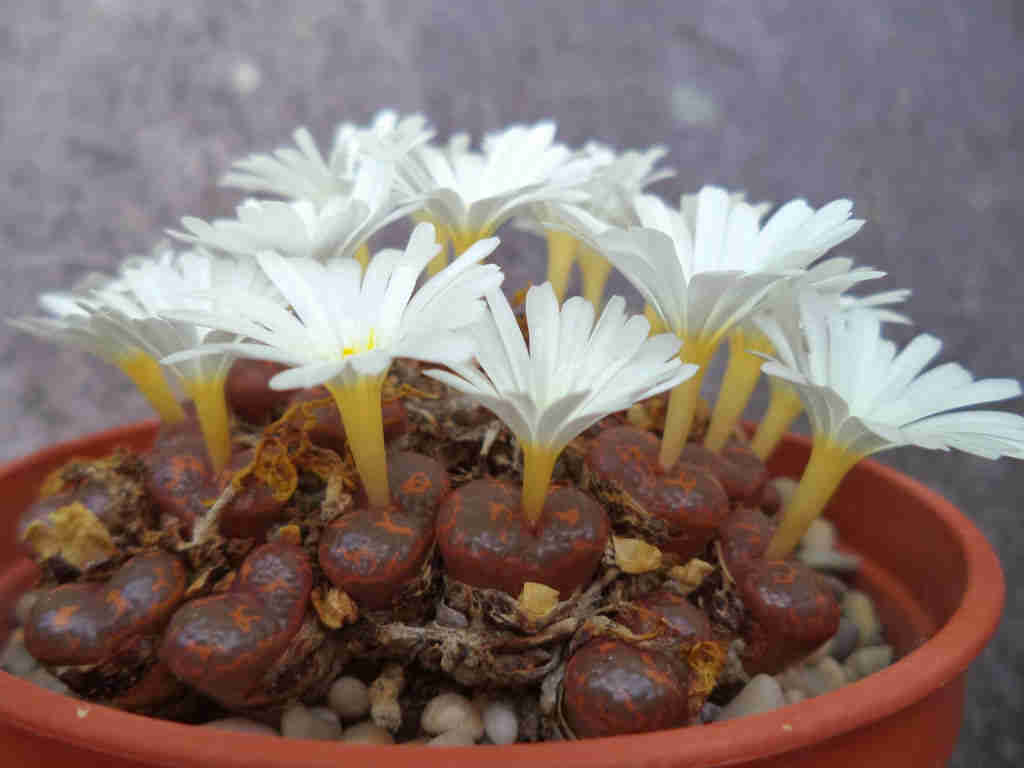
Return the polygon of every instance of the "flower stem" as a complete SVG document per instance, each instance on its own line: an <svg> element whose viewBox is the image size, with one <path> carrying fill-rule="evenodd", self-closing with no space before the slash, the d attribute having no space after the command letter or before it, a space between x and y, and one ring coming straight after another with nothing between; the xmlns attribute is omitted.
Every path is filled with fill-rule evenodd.
<svg viewBox="0 0 1024 768"><path fill-rule="evenodd" d="M388 479L386 452L383 429L382 390L385 375L359 377L353 382L328 382L326 386L334 398L340 413L350 449L371 506L385 506L391 502Z"/></svg>
<svg viewBox="0 0 1024 768"><path fill-rule="evenodd" d="M849 451L826 435L815 434L810 457L794 495L781 514L781 524L770 542L765 554L765 559L783 559L791 553L812 521L820 515L845 475L862 457Z"/></svg>
<svg viewBox="0 0 1024 768"><path fill-rule="evenodd" d="M521 506L531 531L537 529L546 499L558 453L547 446L532 444L523 444L524 457L523 486Z"/></svg>
<svg viewBox="0 0 1024 768"><path fill-rule="evenodd" d="M158 414L163 422L167 424L179 423L185 419L184 411L167 381L160 364L152 357L140 351L135 355L124 358L117 363L119 369L129 377Z"/></svg>
<svg viewBox="0 0 1024 768"><path fill-rule="evenodd" d="M359 246L354 255L354 257L360 264L365 272L370 259L370 255L368 245L365 243Z"/></svg>
<svg viewBox="0 0 1024 768"><path fill-rule="evenodd" d="M761 334L736 327L729 335L729 358L720 389L712 414L704 443L707 449L716 453L720 452L740 419L757 383L763 359L753 354L749 350L770 353L772 344Z"/></svg>
<svg viewBox="0 0 1024 768"><path fill-rule="evenodd" d="M708 342L689 338L684 341L681 357L684 363L694 363L700 366L693 376L677 385L670 394L663 435L659 453L659 465L664 469L670 468L678 461L691 430L701 385L706 368L714 353L718 341Z"/></svg>
<svg viewBox="0 0 1024 768"><path fill-rule="evenodd" d="M560 302L564 300L567 290L570 273L573 265L577 243L575 238L570 233L552 230L546 231L548 255L548 264L547 279L551 284L556 296Z"/></svg>
<svg viewBox="0 0 1024 768"><path fill-rule="evenodd" d="M650 325L650 335L655 335L668 332L668 328L656 310L650 305L645 303L644 314Z"/></svg>
<svg viewBox="0 0 1024 768"><path fill-rule="evenodd" d="M754 453L764 462L771 455L794 420L799 416L803 409L803 404L795 389L784 383L772 378L771 383L771 394L768 408L758 426L750 446Z"/></svg>
<svg viewBox="0 0 1024 768"><path fill-rule="evenodd" d="M448 263L448 246L449 236L447 231L435 222L431 222L435 224L436 238L441 247L437 255L428 263L427 267L428 275L432 276L436 274L446 267Z"/></svg>
<svg viewBox="0 0 1024 768"><path fill-rule="evenodd" d="M211 376L185 379L185 390L194 403L210 461L214 471L219 473L227 464L231 454L230 418L225 395L226 374L218 374Z"/></svg>
<svg viewBox="0 0 1024 768"><path fill-rule="evenodd" d="M584 298L594 306L595 310L599 310L602 304L606 285L611 269L611 265L606 258L590 247L580 244L577 253L577 258L582 272L583 294Z"/></svg>

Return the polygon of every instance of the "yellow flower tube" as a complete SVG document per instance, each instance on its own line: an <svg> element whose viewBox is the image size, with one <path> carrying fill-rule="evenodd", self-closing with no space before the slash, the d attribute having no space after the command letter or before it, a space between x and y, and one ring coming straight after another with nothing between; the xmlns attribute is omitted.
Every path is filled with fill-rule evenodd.
<svg viewBox="0 0 1024 768"><path fill-rule="evenodd" d="M826 505L847 472L863 457L850 451L824 434L814 435L811 455L792 498L782 511L780 524L765 553L765 559L783 559L791 553L813 520L820 516Z"/></svg>
<svg viewBox="0 0 1024 768"><path fill-rule="evenodd" d="M769 354L773 351L770 341L762 334L735 327L729 334L729 358L705 438L704 444L707 449L716 453L720 452L739 421L757 383L764 359L752 353L755 351Z"/></svg>
<svg viewBox="0 0 1024 768"><path fill-rule="evenodd" d="M607 281L611 271L612 265L605 257L590 247L580 244L577 255L582 274L583 286L583 297L597 308L602 305Z"/></svg>
<svg viewBox="0 0 1024 768"><path fill-rule="evenodd" d="M209 458L215 472L219 472L226 467L231 453L230 418L225 395L226 373L184 379L185 392L194 403Z"/></svg>
<svg viewBox="0 0 1024 768"><path fill-rule="evenodd" d="M683 362L700 366L693 376L679 384L671 391L663 434L659 452L659 463L662 468L670 468L678 461L691 430L703 376L717 348L718 336L711 339L685 338L680 355Z"/></svg>
<svg viewBox="0 0 1024 768"><path fill-rule="evenodd" d="M547 230L546 235L548 258L547 279L551 284L556 296L560 302L564 300L567 292L570 275L577 251L577 242L574 236L566 232L551 230Z"/></svg>
<svg viewBox="0 0 1024 768"><path fill-rule="evenodd" d="M789 385L777 379L771 378L771 394L768 408L758 426L751 444L752 451L764 462L771 455L791 425L803 410L804 406L796 390Z"/></svg>
<svg viewBox="0 0 1024 768"><path fill-rule="evenodd" d="M386 506L391 500L388 478L386 452L383 428L382 401L382 391L385 375L374 376L362 376L349 383L329 382L325 384L332 395L340 412L348 443L370 504L374 506Z"/></svg>
<svg viewBox="0 0 1024 768"><path fill-rule="evenodd" d="M559 452L543 445L533 444L523 444L524 465L523 474L523 486L521 506L530 528L534 531L538 527L550 484L553 471Z"/></svg>
<svg viewBox="0 0 1024 768"><path fill-rule="evenodd" d="M168 382L158 361L141 350L137 353L123 357L115 363L122 372L129 377L158 414L165 424L176 424L184 420L185 414Z"/></svg>

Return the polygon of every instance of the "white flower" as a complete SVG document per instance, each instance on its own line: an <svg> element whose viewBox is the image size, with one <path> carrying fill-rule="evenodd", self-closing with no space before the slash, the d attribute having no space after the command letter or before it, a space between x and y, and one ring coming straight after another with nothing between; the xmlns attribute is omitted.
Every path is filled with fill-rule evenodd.
<svg viewBox="0 0 1024 768"><path fill-rule="evenodd" d="M684 197L677 212L653 196L639 195L633 204L642 226L626 229L608 226L581 211L575 214L581 226L590 231L588 237L639 291L664 325L684 340L683 359L707 366L724 335L764 305L773 289L794 278L832 246L852 235L863 223L849 218L849 201L835 201L814 212L803 200L790 201L761 227L766 206L748 204L741 196L716 187L703 187L695 197ZM700 382L699 376L672 394L659 459L663 467L671 466L678 458L690 430ZM720 428L732 418L735 404L729 406L728 419L717 419ZM720 439L725 430L718 428L715 432Z"/></svg>
<svg viewBox="0 0 1024 768"><path fill-rule="evenodd" d="M202 346L175 357L171 361L208 355L216 351L233 350L242 356L277 361L294 367L272 379L271 386L280 389L315 386L338 378L346 380L385 373L394 357L409 357L449 364L473 355L467 336L455 333L479 319L485 310L481 295L500 284L502 277L498 266L478 264L498 245L497 239L485 240L416 291L416 282L427 263L438 250L432 226L423 223L415 228L405 251L385 251L372 258L364 276L357 262L338 258L325 264L309 259L289 258L267 251L256 258L266 276L280 292L284 303L237 291L220 295L211 310L178 309L167 315L225 331L257 341Z"/></svg>
<svg viewBox="0 0 1024 768"><path fill-rule="evenodd" d="M914 338L901 352L881 335L881 322L876 312L860 310L840 311L814 295L803 296L799 327L786 329L766 321L763 326L777 353L763 367L764 372L788 384L801 398L814 431L812 451L798 487L782 512L782 521L765 554L769 558L783 558L791 552L811 522L821 513L842 478L862 457L893 447L906 445L945 450L955 448L987 458L1011 457L1024 458L1024 417L1008 412L988 410L960 410L968 406L1020 396L1020 383L1010 379L974 380L970 373L957 363L945 363L923 373L942 347L938 339L925 333Z"/></svg>
<svg viewBox="0 0 1024 768"><path fill-rule="evenodd" d="M515 221L518 228L546 237L548 246L548 279L560 300L565 296L573 263L578 259L583 277L583 296L596 306L600 306L611 265L588 244L581 242L580 228L574 215L576 209L584 211L603 227L611 225L626 227L640 224L632 203L646 186L674 175L672 169L656 169L656 165L667 152L667 148L656 146L644 151L632 150L616 153L611 147L597 142L590 142L578 151L578 157L591 164L589 177L582 180L578 187L589 199L578 204L570 204L557 199L533 204Z"/></svg>
<svg viewBox="0 0 1024 768"><path fill-rule="evenodd" d="M658 163L669 152L664 146L654 146L644 150L627 150L617 154L609 147L592 141L582 150L600 162L591 179L583 184L583 189L589 193L589 198L582 207L609 225L625 227L641 224L633 206L636 197L652 184L676 175L672 168L657 168Z"/></svg>
<svg viewBox="0 0 1024 768"><path fill-rule="evenodd" d="M46 316L19 317L7 320L11 325L44 339L84 349L104 361L115 365L143 353L137 339L119 323L111 321L102 311L103 304L90 296L92 287L77 286L74 290L67 292L52 292L41 294L38 298L38 304L47 312ZM106 279L93 287L108 284Z"/></svg>
<svg viewBox="0 0 1024 768"><path fill-rule="evenodd" d="M237 207L235 219L218 219L208 223L195 217L182 217L182 225L188 231L169 233L180 239L231 254L252 256L263 251L274 251L285 255L325 261L330 258L353 257L373 234L392 222L408 214L417 204L411 201L397 207L392 200L391 172L373 160L362 168L348 197L327 197L319 206L310 200L278 201L247 200Z"/></svg>
<svg viewBox="0 0 1024 768"><path fill-rule="evenodd" d="M860 457L903 444L936 449L956 448L991 459L1006 455L1024 459L1024 417L1007 412L955 410L973 405L1020 396L1020 383L1011 379L976 380L957 363L947 363L921 373L940 351L942 342L927 333L916 336L899 354L894 343L881 337L881 322L875 313L855 309L837 312L805 296L801 306L800 335L769 322L762 325L776 349L775 359L763 365L764 373L786 380L800 393L814 431L840 446L845 454Z"/></svg>
<svg viewBox="0 0 1024 768"><path fill-rule="evenodd" d="M910 319L905 315L894 311L888 308L890 305L905 302L910 294L910 289L897 289L860 296L855 296L844 294L839 296L839 306L843 311L856 310L873 313L880 322L887 322L901 324L910 324Z"/></svg>
<svg viewBox="0 0 1024 768"><path fill-rule="evenodd" d="M125 260L116 279L93 275L72 292L42 294L40 304L53 316L48 318L22 318L12 321L16 326L45 337L79 345L106 361L122 367L143 355L158 360L178 351L192 348L206 341L211 329L170 321L160 315L166 309L190 303L194 306L208 306L210 293L213 288L267 292L270 288L253 261L211 255L201 250L178 253L160 244L150 257L136 257ZM188 361L175 366L176 372L185 380L224 374L231 360L212 356L204 361Z"/></svg>
<svg viewBox="0 0 1024 768"><path fill-rule="evenodd" d="M324 264L305 258L288 258L268 251L257 256L260 267L280 292L284 303L241 292L219 294L212 309L181 308L167 316L247 337L254 341L203 345L167 359L168 363L225 352L294 366L271 379L270 386L279 389L326 385L336 400L355 461L372 505L390 503L381 410L381 388L392 359L399 356L453 365L473 356L472 340L463 329L480 319L485 311L482 295L497 288L503 278L498 266L479 264L498 245L496 238L481 242L416 290L417 279L439 248L431 224L416 226L405 251L384 251L374 256L364 274L358 261L340 258Z"/></svg>
<svg viewBox="0 0 1024 768"><path fill-rule="evenodd" d="M402 153L429 140L433 133L427 126L426 119L419 114L401 118L393 111L382 111L377 114L368 128L344 122L336 130L333 147L326 161L307 128L301 126L292 133L295 146L278 148L271 154L254 154L236 162L222 180L222 185L293 200L307 200L321 207L331 198L351 196L356 186L356 179L368 145L387 147L393 152Z"/></svg>
<svg viewBox="0 0 1024 768"><path fill-rule="evenodd" d="M668 389L693 374L697 366L682 364L677 357L680 341L668 333L648 338L649 324L641 315L626 317L623 297L611 299L595 325L594 306L579 297L570 298L560 309L549 283L529 290L525 301L530 340L529 349L505 296L497 291L486 296L492 313L475 328L478 368L468 363L451 367L455 374L430 370L428 374L471 396L501 418L523 443L543 445L557 452L599 419Z"/></svg>
<svg viewBox="0 0 1024 768"><path fill-rule="evenodd" d="M273 289L252 260L212 254L202 250L191 250L177 253L168 248L154 252L153 257L130 259L123 264L115 287L95 292L92 297L102 305L108 319L119 324L149 354L160 359L209 341L215 333L211 328L169 319L163 315L169 309L187 306L197 310L209 308L218 293L233 292L258 293L265 296L273 295ZM201 359L181 361L170 367L187 383L224 377L234 358L225 354Z"/></svg>
<svg viewBox="0 0 1024 768"><path fill-rule="evenodd" d="M695 227L688 222L686 212L675 211L653 196L640 195L634 203L641 226L627 229L598 225L592 239L602 252L633 284L669 329L708 356L721 338L732 326L755 310L784 273L761 271L760 263L749 254L747 232L758 223L753 206L733 205L723 190L703 190L704 201Z"/></svg>
<svg viewBox="0 0 1024 768"><path fill-rule="evenodd" d="M427 374L468 395L496 414L516 434L524 451L524 508L533 522L539 518L554 462L569 442L601 418L671 388L693 375L698 367L682 364L678 358L679 340L670 334L649 337L649 323L641 316L626 317L624 299L613 297L596 323L594 307L578 296L567 301L560 310L550 283L529 289L525 302L530 341L528 348L505 295L498 290L487 295L491 313L475 329L478 367L466 363L450 366L454 373L434 369Z"/></svg>
<svg viewBox="0 0 1024 768"><path fill-rule="evenodd" d="M586 177L593 164L573 157L573 153L565 146L554 142L555 126L548 121L531 126L513 126L485 137L482 152L470 150L466 136L457 136L444 148L428 145L420 146L393 159L401 188L408 196L424 198L423 213L454 241L456 252L460 252L477 239L493 234L502 223L521 212L530 204L550 200L582 201L586 195L571 187Z"/></svg>

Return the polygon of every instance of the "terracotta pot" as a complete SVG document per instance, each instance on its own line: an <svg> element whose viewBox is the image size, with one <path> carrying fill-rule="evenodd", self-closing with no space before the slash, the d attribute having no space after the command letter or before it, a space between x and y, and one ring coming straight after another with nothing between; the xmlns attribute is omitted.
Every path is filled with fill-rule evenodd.
<svg viewBox="0 0 1024 768"><path fill-rule="evenodd" d="M210 730L140 717L57 695L0 672L0 751L7 765L144 766L211 767L332 766L369 761L383 767L475 764L485 759L492 768L550 765L562 768L620 766L745 766L798 768L816 766L944 766L953 749L963 711L965 670L993 634L1002 609L1005 585L997 558L977 528L945 500L908 477L868 460L849 473L829 509L845 544L865 558L858 585L873 595L890 640L905 657L885 670L838 691L770 713L719 724L601 740L502 747L443 748L350 746L337 743L295 741ZM14 519L31 501L46 472L72 456L101 455L120 443L142 449L154 435L155 423L141 423L60 445L0 468L0 490L4 519L0 533L0 606L6 613L16 595L32 583L34 566L18 557L14 537ZM774 474L798 475L809 452L808 440L789 436L769 465Z"/></svg>

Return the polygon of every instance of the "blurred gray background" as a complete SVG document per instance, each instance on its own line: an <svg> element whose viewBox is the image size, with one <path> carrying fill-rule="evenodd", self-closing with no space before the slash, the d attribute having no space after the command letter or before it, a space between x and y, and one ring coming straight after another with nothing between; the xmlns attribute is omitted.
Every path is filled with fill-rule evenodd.
<svg viewBox="0 0 1024 768"><path fill-rule="evenodd" d="M144 250L182 215L228 215L237 199L215 182L237 156L283 144L296 124L306 124L324 142L339 119L364 122L381 106L426 113L443 137L455 129L479 133L516 121L556 118L561 139L575 146L592 137L626 148L665 143L679 175L655 188L672 199L709 181L747 190L754 199L781 201L804 195L815 205L847 195L868 225L838 252L890 272L884 287L914 289L908 311L919 325L946 340L943 358L960 361L979 377L1024 377L1024 351L1017 328L1022 290L1017 276L1024 225L1024 2L865 0L857 4L772 1L487 3L471 0L347 2L198 2L191 0L2 0L0 8L0 305L5 316L33 312L37 292L63 288L87 270L109 270L125 255ZM1024 613L1024 525L1019 508L1022 466L1009 460L988 462L961 455L902 450L883 455L883 460L908 471L971 513L999 550L1011 588L1001 632L972 670L967 713L954 765L1012 766L1024 761L1021 739ZM38 342L0 324L0 460L20 456L55 441L150 415L126 379L83 354ZM543 247L519 235L501 250L514 288L543 275Z"/></svg>

